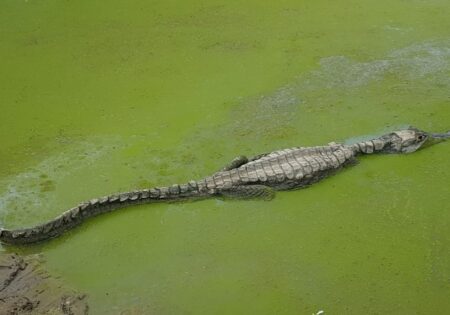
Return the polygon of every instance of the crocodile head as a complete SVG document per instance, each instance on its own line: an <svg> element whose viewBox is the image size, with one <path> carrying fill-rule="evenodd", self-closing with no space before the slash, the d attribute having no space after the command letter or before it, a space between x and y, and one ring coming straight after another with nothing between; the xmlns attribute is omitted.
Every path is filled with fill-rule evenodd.
<svg viewBox="0 0 450 315"><path fill-rule="evenodd" d="M402 130L395 131L391 133L384 135L378 139L382 140L385 144L381 151L387 153L411 153L416 151L421 148L429 146L445 140L450 138L450 131L443 133L430 133L420 130L416 128L410 127L410 128Z"/></svg>

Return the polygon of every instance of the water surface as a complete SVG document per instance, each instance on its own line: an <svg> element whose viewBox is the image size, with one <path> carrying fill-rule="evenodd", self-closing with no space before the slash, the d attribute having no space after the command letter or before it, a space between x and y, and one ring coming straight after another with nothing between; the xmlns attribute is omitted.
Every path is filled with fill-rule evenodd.
<svg viewBox="0 0 450 315"><path fill-rule="evenodd" d="M0 109L0 224L8 228L39 224L81 201L109 193L185 181L212 173L240 154L252 155L290 146L322 144L378 134L410 124L432 132L450 129L450 4L445 1L279 1L270 4L257 1L74 1L4 1L0 3ZM92 314L311 314L323 309L328 314L442 314L450 312L450 194L449 144L441 144L410 155L364 157L358 165L305 190L278 193L272 202L207 200L199 202L132 207L94 219L61 238L25 249L4 247L2 251L42 252L48 268L71 286L89 295Z"/></svg>

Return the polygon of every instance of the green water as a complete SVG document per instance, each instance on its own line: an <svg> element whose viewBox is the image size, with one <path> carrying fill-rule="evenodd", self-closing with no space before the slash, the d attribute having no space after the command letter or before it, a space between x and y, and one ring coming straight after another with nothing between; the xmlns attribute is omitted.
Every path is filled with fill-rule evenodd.
<svg viewBox="0 0 450 315"><path fill-rule="evenodd" d="M0 2L0 226L10 227L29 226L53 217L82 200L118 191L180 182L210 174L239 154L252 155L290 146L320 144L376 134L410 124L432 132L450 130L450 5L448 1L279 1L268 3L257 1L95 1L7 0ZM26 249L5 247L1 250L43 254L48 268L69 285L89 295L91 314L312 314L324 309L325 314L450 314L450 143L444 143L410 155L365 157L358 165L305 190L278 193L272 202L211 200L180 204L163 204L134 207L93 219L59 239Z"/></svg>

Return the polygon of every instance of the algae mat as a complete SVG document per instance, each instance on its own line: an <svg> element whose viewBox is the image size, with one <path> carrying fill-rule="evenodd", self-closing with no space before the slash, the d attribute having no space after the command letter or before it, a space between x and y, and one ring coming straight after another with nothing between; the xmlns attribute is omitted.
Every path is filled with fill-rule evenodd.
<svg viewBox="0 0 450 315"><path fill-rule="evenodd" d="M259 1L38 1L4 1L0 3L0 142L0 224L9 228L35 224L54 216L82 200L117 191L181 182L211 173L239 154L251 155L289 146L322 144L331 141L348 141L351 137L368 136L410 124L432 132L450 129L450 4L446 1L279 1L270 4ZM450 312L450 185L449 142L410 155L366 157L356 166L307 190L279 193L272 202L211 200L180 204L161 204L129 208L95 219L55 241L25 249L5 248L1 250L43 254L46 268L61 276L66 284L88 294L91 314L311 314L323 309L326 314L425 314Z"/></svg>

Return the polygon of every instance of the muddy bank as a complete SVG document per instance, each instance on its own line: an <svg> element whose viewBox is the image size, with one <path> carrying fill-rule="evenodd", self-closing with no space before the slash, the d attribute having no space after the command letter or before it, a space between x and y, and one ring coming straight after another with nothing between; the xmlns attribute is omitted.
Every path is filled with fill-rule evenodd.
<svg viewBox="0 0 450 315"><path fill-rule="evenodd" d="M79 293L66 287L56 278L43 269L40 257L36 255L22 257L15 254L0 254L0 314L10 315L29 314L59 314L82 315L88 314L88 306L85 295Z"/></svg>

